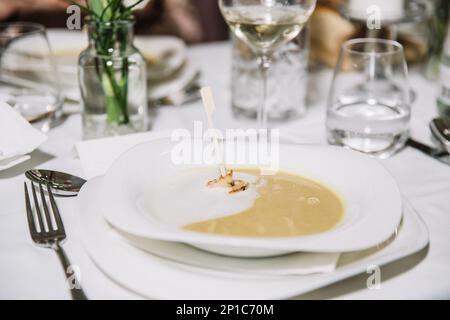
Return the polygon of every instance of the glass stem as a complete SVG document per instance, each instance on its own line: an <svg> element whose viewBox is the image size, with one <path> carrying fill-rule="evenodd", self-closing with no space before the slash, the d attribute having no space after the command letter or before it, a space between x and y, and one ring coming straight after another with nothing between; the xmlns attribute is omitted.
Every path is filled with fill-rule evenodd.
<svg viewBox="0 0 450 320"><path fill-rule="evenodd" d="M259 59L259 66L262 78L263 84L263 90L262 101L259 109L257 113L257 120L259 129L267 129L267 107L268 85L268 71L271 65L271 60L270 56L266 54L262 54Z"/></svg>

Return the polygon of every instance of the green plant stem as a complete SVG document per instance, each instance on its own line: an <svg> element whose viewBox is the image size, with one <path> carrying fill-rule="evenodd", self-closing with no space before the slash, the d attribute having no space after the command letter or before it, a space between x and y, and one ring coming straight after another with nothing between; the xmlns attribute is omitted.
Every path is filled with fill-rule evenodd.
<svg viewBox="0 0 450 320"><path fill-rule="evenodd" d="M127 122L129 121L128 110L127 106L128 96L128 79L129 67L129 63L127 58L123 58L122 65L122 79L121 83L122 93L122 97L123 101L122 106L125 106L125 110L122 110Z"/></svg>
<svg viewBox="0 0 450 320"><path fill-rule="evenodd" d="M121 78L117 80L114 63L114 54L108 51L109 48L113 48L116 41L119 41L121 55L124 55L127 47L125 35L117 35L118 30L113 26L105 32L101 28L101 26L97 26L97 30L93 36L96 50L101 57L96 60L96 66L97 73L102 85L105 100L108 123L115 123L121 125L129 123L128 102L128 69L129 65L127 57L121 58L122 66L119 74Z"/></svg>
<svg viewBox="0 0 450 320"><path fill-rule="evenodd" d="M107 119L108 123L111 123L118 122L119 115L116 111L120 108L117 104L117 100L115 96L113 86L106 72L100 75L103 89L105 97L106 108L107 114Z"/></svg>
<svg viewBox="0 0 450 320"><path fill-rule="evenodd" d="M106 100L106 106L108 122L110 123L125 124L129 124L129 119L127 99L128 83L128 63L122 67L122 79L117 83L113 66L108 66L106 61L103 61L103 72L101 76L102 85ZM128 62L128 58L123 58L123 60Z"/></svg>

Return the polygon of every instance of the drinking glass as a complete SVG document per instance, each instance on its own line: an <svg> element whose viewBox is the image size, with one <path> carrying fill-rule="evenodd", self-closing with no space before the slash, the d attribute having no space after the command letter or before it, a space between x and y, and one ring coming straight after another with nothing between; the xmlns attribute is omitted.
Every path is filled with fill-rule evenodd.
<svg viewBox="0 0 450 320"><path fill-rule="evenodd" d="M50 128L50 123L61 109L62 103L61 91L59 85L58 75L48 40L45 27L41 25L33 23L17 22L19 23L0 23L0 99L5 101L24 116L31 123L37 122L44 131Z"/></svg>
<svg viewBox="0 0 450 320"><path fill-rule="evenodd" d="M219 7L227 23L236 36L245 43L257 54L259 66L263 81L263 89L262 102L257 113L258 124L260 128L267 128L267 81L268 71L271 65L273 52L281 46L295 38L300 32L308 20L314 9L316 0L219 0Z"/></svg>
<svg viewBox="0 0 450 320"><path fill-rule="evenodd" d="M328 141L332 144L340 145L382 158L386 158L402 148L408 137L408 131L410 119L410 90L408 82L408 73L402 45L396 41L370 38L348 40L342 45L338 62L336 66L328 100L327 116L326 123Z"/></svg>

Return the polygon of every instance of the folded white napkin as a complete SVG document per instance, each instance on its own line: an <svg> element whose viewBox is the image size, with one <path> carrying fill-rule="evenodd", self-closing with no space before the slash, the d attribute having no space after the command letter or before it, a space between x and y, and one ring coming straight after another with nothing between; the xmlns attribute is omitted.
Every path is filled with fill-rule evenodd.
<svg viewBox="0 0 450 320"><path fill-rule="evenodd" d="M140 238L121 233L125 241L141 249L158 256L174 261L188 265L232 272L272 275L303 275L308 274L334 272L341 253L297 253L280 257L264 259L244 259L224 257L201 251L182 244ZM86 178L88 179L105 174L108 169L119 156L129 149L141 143L165 137L170 137L170 132L149 132L137 134L79 142L76 146Z"/></svg>
<svg viewBox="0 0 450 320"><path fill-rule="evenodd" d="M129 149L141 143L165 137L170 137L170 132L165 131L163 132L150 132L134 134L91 140L83 141L76 144L76 149L80 158L84 173L84 177L88 179L105 174L108 169L119 156Z"/></svg>
<svg viewBox="0 0 450 320"><path fill-rule="evenodd" d="M28 154L37 148L46 140L46 136L40 131L31 126L23 117L4 102L0 101L0 171L11 167L29 159L30 157Z"/></svg>

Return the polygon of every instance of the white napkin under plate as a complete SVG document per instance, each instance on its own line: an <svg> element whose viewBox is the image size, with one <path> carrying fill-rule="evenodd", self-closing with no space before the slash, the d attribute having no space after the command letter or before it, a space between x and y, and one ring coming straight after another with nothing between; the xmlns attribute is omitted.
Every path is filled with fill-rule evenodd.
<svg viewBox="0 0 450 320"><path fill-rule="evenodd" d="M17 112L10 106L4 102L0 101L0 171L5 170L29 159L31 156L27 155L40 146L47 138L43 133L32 126Z"/></svg>
<svg viewBox="0 0 450 320"><path fill-rule="evenodd" d="M121 233L124 240L137 247L155 255L174 261L199 266L204 265L205 267L210 264L211 269L220 269L225 260L229 262L223 270L241 273L248 273L253 269L255 273L271 275L283 275L294 274L299 275L334 272L341 253L298 253L284 257L264 259L245 259L222 257L191 248L181 244L173 244L136 237ZM165 137L170 137L170 132L149 132L137 134L84 141L77 144L76 146L86 178L90 179L94 177L103 175L118 157L129 149L141 143Z"/></svg>

